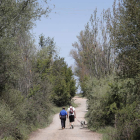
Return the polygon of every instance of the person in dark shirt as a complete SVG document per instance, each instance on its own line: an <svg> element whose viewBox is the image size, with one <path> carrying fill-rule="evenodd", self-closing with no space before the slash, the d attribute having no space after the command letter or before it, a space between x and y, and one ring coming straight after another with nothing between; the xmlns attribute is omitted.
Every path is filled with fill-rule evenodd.
<svg viewBox="0 0 140 140"><path fill-rule="evenodd" d="M68 118L67 113L65 110L65 108L64 106L60 112L59 117L61 120L61 124L63 130L65 127L66 115Z"/></svg>

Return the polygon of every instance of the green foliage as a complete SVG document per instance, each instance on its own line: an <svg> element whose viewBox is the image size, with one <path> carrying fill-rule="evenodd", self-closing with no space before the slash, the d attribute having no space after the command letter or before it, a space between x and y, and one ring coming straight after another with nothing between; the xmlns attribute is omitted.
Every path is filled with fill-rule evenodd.
<svg viewBox="0 0 140 140"><path fill-rule="evenodd" d="M102 140L115 140L116 130L114 127L108 126L107 127L99 129L97 132L100 133L102 133Z"/></svg>
<svg viewBox="0 0 140 140"><path fill-rule="evenodd" d="M45 38L42 34L40 37L40 45L43 45L41 50L37 53L37 60L35 60L34 65L34 71L39 74L37 75L39 76L41 81L40 84L43 82L43 84L46 80L51 86L51 90L49 94L50 95L49 98L52 102L59 106L68 105L71 100L71 98L75 96L76 91L76 87L75 85L76 83L73 76L73 73L70 67L69 68L64 60L64 58L57 57L55 45L54 40L49 38L45 39ZM43 91L41 92L46 92L44 91ZM31 94L33 94L32 92Z"/></svg>
<svg viewBox="0 0 140 140"><path fill-rule="evenodd" d="M60 82L55 84L57 85L54 87L54 95L53 93L52 98L53 102L59 106L65 105L69 103L70 99L70 95L68 91L68 89L66 83L64 79L58 79L57 83L58 81Z"/></svg>
<svg viewBox="0 0 140 140"><path fill-rule="evenodd" d="M41 46L42 50L41 49L43 55L44 53L44 56L49 56L49 58L51 58L56 54L56 50L55 45L54 38L49 38L51 37L45 38L44 35L40 35L40 39L39 44ZM44 52L46 53L43 52L46 48L48 50L46 51Z"/></svg>
<svg viewBox="0 0 140 140"><path fill-rule="evenodd" d="M4 90L5 83L9 82L8 84L12 85L10 86L15 86L15 83L19 82L21 80L19 80L24 70L24 74L27 75L27 64L29 64L29 60L31 55L32 46L33 46L31 42L30 30L33 26L34 25L34 21L41 17L42 15L46 15L47 16L50 11L49 7L46 4L45 8L40 7L40 2L37 0L23 0L25 1L19 0L18 1L12 0L5 0L7 1L2 0L0 6L0 15L2 15L0 18L1 25L0 26L0 61L1 65L0 70L0 75L1 79L0 83L0 91ZM47 0L43 2L47 3Z"/></svg>
<svg viewBox="0 0 140 140"><path fill-rule="evenodd" d="M10 90L7 92L3 95L2 94L3 98L3 101L1 105L7 108L3 108L5 109L0 111L0 112L2 116L0 117L1 119L1 121L0 121L2 125L1 124L0 128L2 131L2 137L8 136L12 136L14 139L19 138L23 138L24 136L23 131L20 131L20 128L23 124L23 120L27 119L26 118L26 114L25 105L23 104L24 100L23 102L24 98L21 95L19 91L14 90ZM26 127L27 129L27 126Z"/></svg>
<svg viewBox="0 0 140 140"><path fill-rule="evenodd" d="M126 106L127 107L124 107L120 110L117 112L117 132L119 135L118 134L118 139L135 139L137 137L138 139L139 135L139 132L136 132L140 129L139 124L140 112L136 110L138 109L138 107L136 102L133 102L133 103L129 105L128 103Z"/></svg>
<svg viewBox="0 0 140 140"><path fill-rule="evenodd" d="M52 94L51 98L56 105L61 106L69 104L71 100L71 98L75 96L76 91L76 87L75 85L76 83L73 77L73 74L71 68L67 66L63 58L59 58L55 60L52 67L51 79L52 83L54 86L53 90L53 94Z"/></svg>
<svg viewBox="0 0 140 140"><path fill-rule="evenodd" d="M114 49L112 43L111 35L112 33L107 29L109 28L111 23L110 24L111 19L110 18L111 14L110 10L104 11L102 12L101 17L97 17L97 10L96 8L91 16L89 21L85 26L84 30L81 31L77 37L78 41L72 44L74 48L70 53L71 55L74 59L76 63L75 74L79 79L79 84L83 93L83 96L86 96L85 91L86 89L85 84L87 79L92 77L93 78L94 77L98 79L105 77L113 73L115 69L115 58L114 53L113 55Z"/></svg>
<svg viewBox="0 0 140 140"><path fill-rule="evenodd" d="M89 111L87 115L88 119L89 119L88 126L90 127L94 126L95 129L97 129L101 127L104 127L106 125L112 124L112 119L110 119L114 117L113 114L108 112L109 111L107 102L108 100L107 101L108 96L105 94L109 94L106 92L109 90L108 83L111 82L111 78L109 79L108 79L100 81L95 79L91 80L86 84L89 86L86 86L90 88L89 89L87 92L88 96L88 105Z"/></svg>
<svg viewBox="0 0 140 140"><path fill-rule="evenodd" d="M118 73L121 77L128 78L126 77L132 78L136 77L139 73L140 66L139 62L140 58L140 43L139 45L140 39L140 2L136 0L126 0L119 3L118 9L114 9L116 10L115 25L113 28L112 34L114 38L114 46L118 54L118 59L117 63L119 67L119 71Z"/></svg>
<svg viewBox="0 0 140 140"><path fill-rule="evenodd" d="M90 89L87 88L87 84L86 84L89 79L88 76L86 76L82 79L84 80L80 83L80 85L82 92L83 93L81 93L84 98L87 94L86 95L87 91L88 90Z"/></svg>
<svg viewBox="0 0 140 140"><path fill-rule="evenodd" d="M5 91L5 92L2 96L3 102L2 100L0 114L1 112L0 119L1 117L0 123L3 125L0 125L1 134L0 135L3 137L7 137L11 136L15 139L26 139L31 130L36 127L40 127L44 126L44 122L48 123L50 121L48 120L50 115L51 105L49 101L48 95L45 92L44 94L39 92L38 89L35 91L35 87L33 91L35 93L30 95L29 98L24 98L19 91L13 90Z"/></svg>
<svg viewBox="0 0 140 140"><path fill-rule="evenodd" d="M124 138L133 139L139 136L138 129L139 131L140 112L138 111L139 109L139 99L137 99L137 90L135 83L133 79L129 79L121 80L118 79L114 80L111 76L111 78L104 80L99 81L94 79L88 82L87 84L90 90L88 94L88 100L89 106L88 104L89 112L87 113L88 121L88 125L92 130L94 125L94 130L97 130L101 128L105 128L105 126L110 126L115 127L115 132L109 133L110 137L114 137L114 139L126 139Z"/></svg>
<svg viewBox="0 0 140 140"><path fill-rule="evenodd" d="M41 127L45 124L44 122L48 123L49 114L50 116L51 103L49 99L50 91L52 88L48 80L49 79L44 79L44 73L48 73L48 69L50 68L52 55L52 45L48 50L44 61L36 61L37 55L33 39L30 33L30 29L32 29L35 20L39 19L43 15L47 16L50 11L49 7L46 5L44 5L44 9L40 6L41 2L37 0L17 0L19 1L11 0L2 0L0 3L0 15L2 15L0 18L1 25L0 26L0 125L0 139L4 139L11 140L20 139L25 140L30 132L37 127ZM42 55L38 56L41 57L45 56L42 51ZM36 71L35 67L36 65L38 69ZM47 4L47 0L43 1ZM45 65L45 71L41 72L44 70Z"/></svg>
<svg viewBox="0 0 140 140"><path fill-rule="evenodd" d="M10 111L10 109L5 103L1 101L0 106L0 125L1 123L0 128L1 132L0 130L0 135L2 135L4 131L4 135L8 134L13 129L13 125L15 124L14 116L12 115L13 113L14 112Z"/></svg>
<svg viewBox="0 0 140 140"><path fill-rule="evenodd" d="M93 130L97 130L101 129L106 131L106 139L123 140L137 140L140 136L138 131L140 130L140 113L139 109L140 103L140 41L140 1L136 0L122 0L114 2L112 11L109 9L103 11L101 19L96 17L97 10L95 10L94 15L92 15L89 23L85 26L85 30L81 31L78 37L79 42L74 43L75 50L72 50L71 53L76 62L77 67L75 72L79 78L81 88L84 96L87 96L88 100L88 106L89 112L87 113L88 123L88 127ZM114 129L109 132L110 127ZM98 33L102 33L99 38ZM114 76L109 76L110 74L114 74ZM92 28L90 30L90 23ZM99 25L101 25L99 29Z"/></svg>

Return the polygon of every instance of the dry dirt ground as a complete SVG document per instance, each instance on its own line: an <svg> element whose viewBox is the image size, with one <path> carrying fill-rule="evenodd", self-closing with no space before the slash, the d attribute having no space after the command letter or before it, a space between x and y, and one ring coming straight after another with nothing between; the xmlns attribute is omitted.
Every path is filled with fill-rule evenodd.
<svg viewBox="0 0 140 140"><path fill-rule="evenodd" d="M32 133L30 136L29 140L101 140L102 135L92 131L88 130L86 125L83 127L82 128L79 121L84 121L86 122L84 118L85 114L87 110L86 109L86 99L77 97L74 98L75 102L75 103L79 104L77 108L76 109L76 117L74 127L74 129L70 129L69 123L69 119L66 120L66 128L62 130L61 127L60 119L59 118L59 114L56 114L53 119L53 121L48 127L44 129L40 129L37 131Z"/></svg>

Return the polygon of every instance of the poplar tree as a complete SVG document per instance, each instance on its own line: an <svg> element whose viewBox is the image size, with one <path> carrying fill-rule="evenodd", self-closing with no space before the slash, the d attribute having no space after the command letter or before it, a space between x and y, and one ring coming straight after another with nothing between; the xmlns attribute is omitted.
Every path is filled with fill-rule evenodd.
<svg viewBox="0 0 140 140"><path fill-rule="evenodd" d="M115 40L114 39L115 48L118 54L118 71L119 75L125 78L134 78L139 75L140 69L140 1L136 0L126 0L122 2L120 2L118 11L116 11L115 22L116 27L114 27L113 35Z"/></svg>
<svg viewBox="0 0 140 140"><path fill-rule="evenodd" d="M86 89L85 84L88 79L93 77L99 79L105 77L110 74L112 73L114 65L113 64L114 61L111 53L113 49L110 40L111 33L106 31L108 30L108 22L110 17L108 18L104 18L108 16L109 16L110 12L111 11L109 11L105 13L103 11L101 18L101 19L97 17L97 8L92 15L91 14L90 20L86 25L84 31L83 29L77 37L78 41L78 42L73 43L72 45L74 48L70 53L75 60L76 67L75 69L75 73L79 78L80 85L84 95Z"/></svg>

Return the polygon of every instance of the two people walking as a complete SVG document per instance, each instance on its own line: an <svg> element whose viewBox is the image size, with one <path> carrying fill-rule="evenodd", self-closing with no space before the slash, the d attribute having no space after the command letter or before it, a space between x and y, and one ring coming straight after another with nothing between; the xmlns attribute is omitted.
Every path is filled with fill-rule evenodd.
<svg viewBox="0 0 140 140"><path fill-rule="evenodd" d="M73 130L74 126L74 122L76 117L76 112L74 107L72 107L71 103L67 111L66 111L64 106L60 112L59 116L61 120L61 125L63 130L65 127L66 115L68 119L68 115L69 116L70 128L71 129L72 128Z"/></svg>

